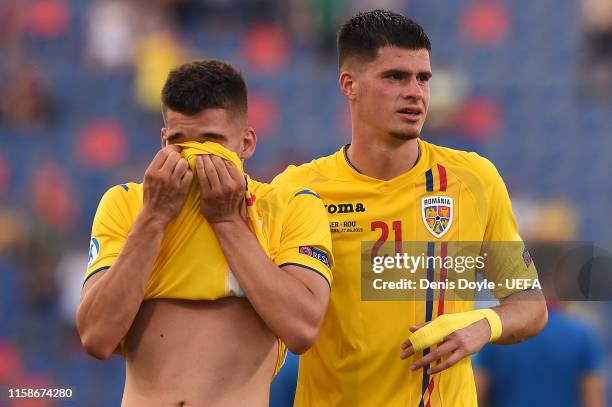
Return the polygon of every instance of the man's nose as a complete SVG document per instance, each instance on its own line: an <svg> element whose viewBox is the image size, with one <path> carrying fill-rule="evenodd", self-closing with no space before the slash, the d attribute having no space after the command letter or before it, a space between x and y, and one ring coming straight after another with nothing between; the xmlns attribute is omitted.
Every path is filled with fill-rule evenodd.
<svg viewBox="0 0 612 407"><path fill-rule="evenodd" d="M419 99L422 97L423 91L418 80L414 77L412 77L406 81L404 87L403 85L401 96L406 99Z"/></svg>

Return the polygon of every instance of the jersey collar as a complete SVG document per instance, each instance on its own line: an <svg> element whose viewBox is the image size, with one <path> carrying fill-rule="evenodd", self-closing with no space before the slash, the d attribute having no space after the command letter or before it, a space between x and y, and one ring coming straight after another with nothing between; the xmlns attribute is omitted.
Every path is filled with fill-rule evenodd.
<svg viewBox="0 0 612 407"><path fill-rule="evenodd" d="M351 145L349 144L345 145L337 154L337 161L341 174L352 179L359 180L370 184L385 185L399 183L403 183L410 180L416 176L423 173L427 169L428 153L426 143L420 139L417 139L419 152L415 165L405 172L389 180L382 180L368 176L360 172L350 161L347 154L347 148Z"/></svg>

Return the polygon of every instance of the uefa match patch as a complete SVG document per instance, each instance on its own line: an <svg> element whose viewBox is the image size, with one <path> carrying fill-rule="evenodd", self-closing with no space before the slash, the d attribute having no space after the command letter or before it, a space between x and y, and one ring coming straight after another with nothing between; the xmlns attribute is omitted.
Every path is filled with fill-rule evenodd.
<svg viewBox="0 0 612 407"><path fill-rule="evenodd" d="M522 256L526 266L528 267L531 265L532 261L531 255L530 254L526 247L522 254Z"/></svg>
<svg viewBox="0 0 612 407"><path fill-rule="evenodd" d="M308 246L300 246L299 249L299 253L312 257L326 265L328 267L330 267L330 265L327 253L314 247Z"/></svg>
<svg viewBox="0 0 612 407"><path fill-rule="evenodd" d="M87 266L89 267L97 258L99 253L100 247L98 240L94 237L92 237L90 241L90 244L88 254L88 262Z"/></svg>

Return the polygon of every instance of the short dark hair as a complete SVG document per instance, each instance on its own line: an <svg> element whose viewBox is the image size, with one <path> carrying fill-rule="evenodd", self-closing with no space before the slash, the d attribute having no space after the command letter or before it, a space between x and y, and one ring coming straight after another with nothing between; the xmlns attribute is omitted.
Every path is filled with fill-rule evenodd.
<svg viewBox="0 0 612 407"><path fill-rule="evenodd" d="M165 122L166 114L166 108L189 116L193 116L206 109L217 108L227 109L245 115L247 111L247 86L241 73L229 64L223 61L211 59L194 61L184 64L174 69L169 73L161 93L162 107Z"/></svg>
<svg viewBox="0 0 612 407"><path fill-rule="evenodd" d="M342 67L345 61L350 58L358 58L367 63L376 58L379 49L385 46L395 46L412 50L426 49L431 53L431 43L423 28L412 20L400 14L386 10L378 9L372 11L360 12L353 16L343 25L338 34L339 67Z"/></svg>

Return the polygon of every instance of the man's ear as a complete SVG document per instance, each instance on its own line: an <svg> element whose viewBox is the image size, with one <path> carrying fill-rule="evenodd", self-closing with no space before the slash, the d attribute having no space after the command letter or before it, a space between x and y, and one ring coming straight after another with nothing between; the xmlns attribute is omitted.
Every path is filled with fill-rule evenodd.
<svg viewBox="0 0 612 407"><path fill-rule="evenodd" d="M354 100L356 96L356 92L358 89L358 84L354 72L348 71L342 71L339 78L339 83L342 93L350 100Z"/></svg>
<svg viewBox="0 0 612 407"><path fill-rule="evenodd" d="M251 157L254 153L256 149L257 139L257 135L252 127L249 127L244 130L241 151L239 155L242 160L245 160Z"/></svg>
<svg viewBox="0 0 612 407"><path fill-rule="evenodd" d="M163 148L167 146L167 142L166 137L167 133L167 129L165 127L161 129L161 147Z"/></svg>

